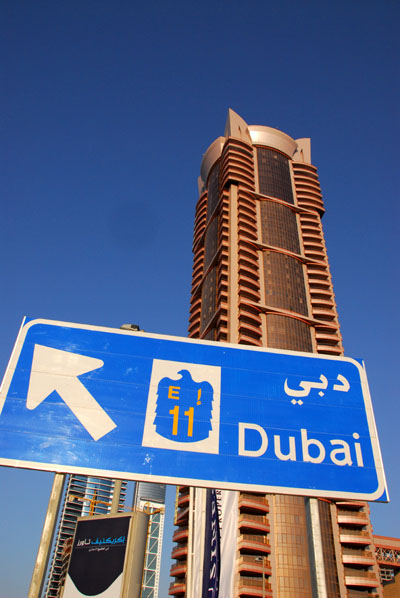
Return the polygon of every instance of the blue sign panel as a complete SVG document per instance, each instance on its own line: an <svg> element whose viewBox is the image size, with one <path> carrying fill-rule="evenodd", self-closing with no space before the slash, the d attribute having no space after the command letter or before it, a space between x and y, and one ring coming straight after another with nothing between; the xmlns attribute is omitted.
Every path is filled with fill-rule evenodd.
<svg viewBox="0 0 400 598"><path fill-rule="evenodd" d="M271 350L43 320L26 320L22 327L0 391L0 464L62 472L74 472L149 481L231 489L370 500L387 500L385 479L365 372L361 364L353 359Z"/></svg>

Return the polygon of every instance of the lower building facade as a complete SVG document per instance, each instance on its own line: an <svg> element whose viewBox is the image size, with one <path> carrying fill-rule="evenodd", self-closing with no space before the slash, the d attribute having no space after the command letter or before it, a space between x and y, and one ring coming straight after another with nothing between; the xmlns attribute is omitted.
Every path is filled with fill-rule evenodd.
<svg viewBox="0 0 400 598"><path fill-rule="evenodd" d="M400 538L396 538L383 536L374 535L374 541L377 561L379 566L381 582L383 587L383 594L384 598L400 598Z"/></svg>
<svg viewBox="0 0 400 598"><path fill-rule="evenodd" d="M126 482L119 483L114 480L90 476L71 474L67 479L63 505L59 519L58 527L53 554L49 570L47 585L44 594L44 598L61 598L75 531L78 517L96 515L102 515L110 513L113 499L115 494L119 495L118 499L119 511L123 508L126 496Z"/></svg>
<svg viewBox="0 0 400 598"><path fill-rule="evenodd" d="M145 482L137 482L135 487L133 503L133 507L137 508L144 511L149 514L149 527L146 547L142 586L141 598L158 598L159 592L159 584L162 548L165 516L165 497L166 489L165 485Z"/></svg>
<svg viewBox="0 0 400 598"><path fill-rule="evenodd" d="M189 337L337 356L343 355L342 341L321 219L324 209L317 170L311 163L310 139L294 139L279 130L263 126L250 126L230 109L224 136L217 138L203 155L194 229L193 250L194 255L189 328ZM295 496L239 492L231 509L234 520L234 547L231 552L229 587L220 598L244 598L268 596L283 598L377 598L383 596L370 520L368 504L360 501L333 501ZM198 598L208 595L194 581L197 567L194 558L204 531L195 512L200 509L198 494L185 485L178 491L171 575L173 579L168 592L172 596ZM220 583L224 584L224 555L222 550ZM225 529L221 524L221 541L223 545ZM221 511L220 523L225 519Z"/></svg>

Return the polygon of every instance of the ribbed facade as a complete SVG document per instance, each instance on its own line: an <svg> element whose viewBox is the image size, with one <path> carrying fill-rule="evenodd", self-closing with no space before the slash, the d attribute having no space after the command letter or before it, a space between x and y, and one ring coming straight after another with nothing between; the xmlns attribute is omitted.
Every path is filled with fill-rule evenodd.
<svg viewBox="0 0 400 598"><path fill-rule="evenodd" d="M317 170L311 163L310 139L295 140L275 129L261 126L249 126L230 109L224 137L217 138L203 156L199 185L200 195L196 210L193 248L194 258L189 329L189 337L282 349L336 355L344 354L321 220L324 210ZM269 596L284 598L325 598L382 596L367 503L360 502L340 502L281 495L241 493L239 497L234 597ZM189 487L180 487L172 556L177 560L171 571L174 580L170 587L170 596L187 596L189 514L196 506L191 503Z"/></svg>
<svg viewBox="0 0 400 598"><path fill-rule="evenodd" d="M62 594L71 549L69 545L74 535L78 517L96 515L102 515L110 513L111 505L114 493L115 480L96 477L71 474L68 478L62 511L60 517L54 551L50 567L49 576L46 590L44 594L45 598L59 598ZM119 500L120 509L124 506L126 494L126 482L122 482Z"/></svg>
<svg viewBox="0 0 400 598"><path fill-rule="evenodd" d="M133 507L143 510L150 516L142 582L141 598L158 598L162 547L164 527L165 511L165 497L166 489L165 485L145 482L137 482L135 488L133 503Z"/></svg>

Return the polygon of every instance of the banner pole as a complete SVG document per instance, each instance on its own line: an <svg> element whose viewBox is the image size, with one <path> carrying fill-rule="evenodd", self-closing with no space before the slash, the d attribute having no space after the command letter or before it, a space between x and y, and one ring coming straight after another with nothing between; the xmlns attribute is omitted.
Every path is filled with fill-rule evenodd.
<svg viewBox="0 0 400 598"><path fill-rule="evenodd" d="M28 598L40 598L43 587L53 539L56 525L59 507L61 500L66 476L65 474L55 473L42 533L28 594Z"/></svg>

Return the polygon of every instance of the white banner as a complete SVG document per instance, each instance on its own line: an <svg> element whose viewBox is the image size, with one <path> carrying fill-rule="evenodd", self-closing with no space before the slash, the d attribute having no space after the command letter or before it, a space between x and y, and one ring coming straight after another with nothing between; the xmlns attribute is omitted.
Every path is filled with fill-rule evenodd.
<svg viewBox="0 0 400 598"><path fill-rule="evenodd" d="M192 554L188 555L188 559L191 558L192 576L191 592L188 598L194 598L200 596L202 591L203 568L204 546L205 519L206 499L206 490L201 488L193 488L194 500L194 512L192 522L193 529L192 534L193 538L192 543ZM190 546L188 546L188 551L190 551Z"/></svg>
<svg viewBox="0 0 400 598"><path fill-rule="evenodd" d="M231 598L233 594L236 565L237 536L238 516L238 492L234 491L216 490L218 504L219 508L221 541L221 562L219 592L219 598Z"/></svg>

